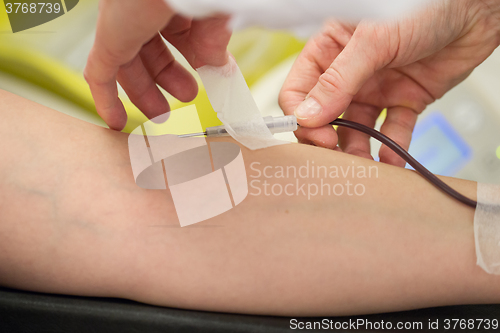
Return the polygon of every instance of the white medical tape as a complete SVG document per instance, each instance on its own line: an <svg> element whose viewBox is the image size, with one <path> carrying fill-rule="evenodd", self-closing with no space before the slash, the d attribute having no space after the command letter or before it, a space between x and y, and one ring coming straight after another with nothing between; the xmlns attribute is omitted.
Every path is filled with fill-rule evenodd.
<svg viewBox="0 0 500 333"><path fill-rule="evenodd" d="M477 264L487 272L491 274L500 274L500 185L484 184L478 182L477 193L477 198L478 204L475 212L474 221L474 229Z"/></svg>
<svg viewBox="0 0 500 333"><path fill-rule="evenodd" d="M275 139L273 135L266 125L254 100L243 76L234 59L231 57L226 65L218 67L212 66L204 66L197 69L213 108L217 113L218 118L222 121L228 133L236 140L248 148L254 150L289 143L289 142Z"/></svg>

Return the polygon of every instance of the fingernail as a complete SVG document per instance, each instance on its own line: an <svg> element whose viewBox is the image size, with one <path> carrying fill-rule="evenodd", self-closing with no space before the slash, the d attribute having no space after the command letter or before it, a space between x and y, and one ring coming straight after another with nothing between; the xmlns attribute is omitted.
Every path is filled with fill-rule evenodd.
<svg viewBox="0 0 500 333"><path fill-rule="evenodd" d="M322 107L314 98L310 97L306 99L296 108L295 113L295 117L303 119L312 118L318 115L322 112Z"/></svg>

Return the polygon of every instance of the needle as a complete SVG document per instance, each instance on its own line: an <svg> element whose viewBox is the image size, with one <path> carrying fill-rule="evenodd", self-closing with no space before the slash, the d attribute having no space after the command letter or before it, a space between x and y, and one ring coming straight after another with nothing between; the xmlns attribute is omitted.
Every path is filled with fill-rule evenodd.
<svg viewBox="0 0 500 333"><path fill-rule="evenodd" d="M188 134L178 135L179 138L185 138L189 137L202 136L207 135L207 132L202 132L198 133L192 133Z"/></svg>
<svg viewBox="0 0 500 333"><path fill-rule="evenodd" d="M293 131L297 130L297 121L295 116L287 116L273 117L269 116L263 118L263 121L268 128L270 129L271 133L279 133ZM200 136L215 137L221 136L225 136L229 135L226 130L224 125L220 125L222 126L208 127L206 128L205 132L193 133L178 135L179 138L184 138Z"/></svg>

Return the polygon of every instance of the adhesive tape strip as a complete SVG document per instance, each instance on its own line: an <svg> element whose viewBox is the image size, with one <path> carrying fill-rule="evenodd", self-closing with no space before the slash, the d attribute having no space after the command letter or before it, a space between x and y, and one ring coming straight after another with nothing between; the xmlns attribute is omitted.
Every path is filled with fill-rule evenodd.
<svg viewBox="0 0 500 333"><path fill-rule="evenodd" d="M226 65L218 67L210 66L204 66L196 69L201 78L210 101L219 118L225 126L228 133L236 140L248 148L254 150L289 143L289 142L275 139L266 125L252 96L244 78L235 61L231 56Z"/></svg>
<svg viewBox="0 0 500 333"><path fill-rule="evenodd" d="M238 145L230 142L207 142L204 137L180 138L176 135L167 134L163 135L151 135L152 129L158 125L149 121L133 130L128 139L131 163L134 179L137 185L146 189L164 189L169 188L181 227L200 222L228 211L243 201L248 194L248 187L245 168L242 153Z"/></svg>
<svg viewBox="0 0 500 333"><path fill-rule="evenodd" d="M477 198L478 204L475 212L474 221L474 229L477 264L487 272L491 274L500 274L500 185L495 185L478 183L477 194Z"/></svg>

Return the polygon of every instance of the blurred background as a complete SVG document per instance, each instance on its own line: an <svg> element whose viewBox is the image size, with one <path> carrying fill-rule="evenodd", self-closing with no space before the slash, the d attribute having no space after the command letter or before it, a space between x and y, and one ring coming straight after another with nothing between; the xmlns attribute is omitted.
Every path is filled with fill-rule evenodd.
<svg viewBox="0 0 500 333"><path fill-rule="evenodd" d="M24 31L12 33L4 3L0 0L0 88L72 116L102 126L106 126L96 113L90 92L82 74L94 38L97 15L98 0L80 1L77 6L57 19ZM490 183L500 183L500 49L474 71L469 78L435 103L429 106L418 121L409 152L434 173ZM306 42L286 32L272 31L254 28L236 32L233 36L228 49L235 57L263 115L282 115L277 102L277 97L282 84L294 60ZM203 128L220 124L200 83L200 93L192 103L181 103L164 91L173 110L195 103ZM124 131L129 132L147 120L121 90L121 97L128 114L128 122ZM372 154L376 158L380 145L372 140ZM293 141L294 137L292 133L279 134L281 139ZM173 49L177 58L189 67L180 54ZM377 122L379 127L384 119L383 113Z"/></svg>

